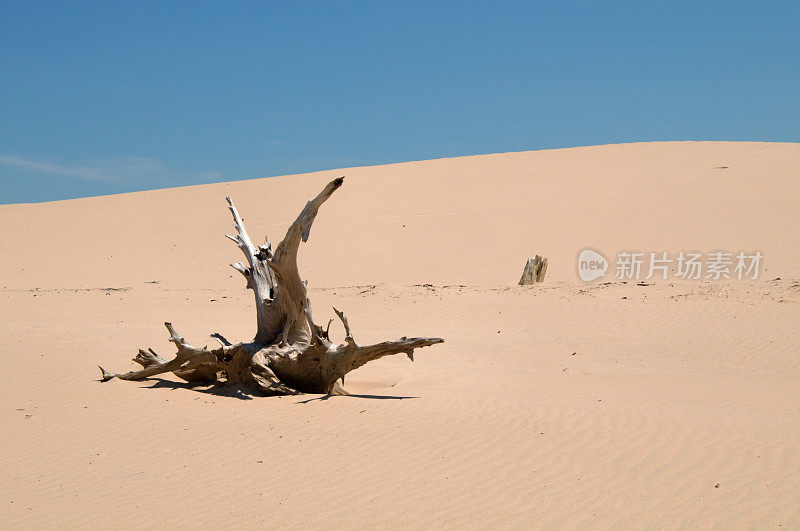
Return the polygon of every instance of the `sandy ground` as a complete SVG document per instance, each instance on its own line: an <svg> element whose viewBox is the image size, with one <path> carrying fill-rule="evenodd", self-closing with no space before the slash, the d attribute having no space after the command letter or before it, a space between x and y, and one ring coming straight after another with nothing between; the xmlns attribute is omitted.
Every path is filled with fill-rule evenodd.
<svg viewBox="0 0 800 531"><path fill-rule="evenodd" d="M800 144L671 142L603 146L446 159L30 205L0 206L0 348L4 378L0 391L0 524L4 528L174 528L187 526L376 527L800 527ZM447 343L418 351L413 365L404 355L380 360L348 375L346 388L360 396L327 398L316 395L265 398L187 387L172 376L141 382L98 382L98 362L112 370L127 369L138 347L152 346L164 356L173 352L161 323L169 319L190 342L203 345L212 330L241 341L252 338L255 316L241 277L226 264L240 260L239 250L222 236L233 229L223 197L232 194L253 238L279 240L291 220L329 179L346 174L345 185L324 205L299 258L318 322L332 316L331 304L346 310L357 341L372 342L407 335L445 337ZM615 279L612 271L592 284L577 278L577 254L589 246L613 260L619 251L760 251L765 258L758 280L651 280L644 285ZM548 281L538 286L516 286L527 256L549 257Z"/></svg>

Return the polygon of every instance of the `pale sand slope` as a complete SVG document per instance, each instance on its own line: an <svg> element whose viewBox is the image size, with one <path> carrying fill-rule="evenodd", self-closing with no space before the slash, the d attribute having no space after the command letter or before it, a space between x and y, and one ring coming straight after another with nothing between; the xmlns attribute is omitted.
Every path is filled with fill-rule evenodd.
<svg viewBox="0 0 800 531"><path fill-rule="evenodd" d="M677 142L616 145L447 159L49 203L0 207L0 327L3 371L0 448L0 523L4 528L237 526L358 527L759 527L800 527L800 144ZM377 361L347 376L349 390L374 397L237 397L192 390L170 378L140 382L98 382L97 362L112 370L127 369L138 347L151 346L164 355L174 352L161 323L168 319L192 342L204 345L211 330L239 340L252 338L255 323L250 294L228 263L242 259L237 248L222 236L232 226L223 196L232 194L255 240L267 233L276 242L307 200L338 175L346 175L345 185L325 204L301 253L301 266L319 322L332 316L331 303L346 311L358 341L369 342L409 335L442 336L447 343L418 351L414 365L403 356ZM618 251L761 251L766 259L757 281L658 281L651 287L613 281L588 285L576 277L576 254L587 245L613 259ZM550 258L547 283L534 288L515 285L527 257L538 253Z"/></svg>

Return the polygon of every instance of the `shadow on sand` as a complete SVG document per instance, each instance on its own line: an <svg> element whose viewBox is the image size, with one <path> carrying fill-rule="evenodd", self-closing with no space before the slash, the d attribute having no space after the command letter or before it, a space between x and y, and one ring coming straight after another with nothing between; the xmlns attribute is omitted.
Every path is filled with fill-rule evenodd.
<svg viewBox="0 0 800 531"><path fill-rule="evenodd" d="M380 395L358 394L350 394L348 395L321 395L297 402L297 404L306 404L313 401L326 400L333 398L345 398L343 399L352 398L374 399L383 400L399 400L421 398L416 396L394 396Z"/></svg>
<svg viewBox="0 0 800 531"><path fill-rule="evenodd" d="M189 382L178 382L160 378L155 377L139 380L140 383L152 383L142 388L156 389L165 388L174 390L179 389L186 389L205 394L248 400L255 398L271 398L250 388L236 385L217 384L209 386L193 384ZM315 401L333 398L355 398L385 400L399 400L421 398L416 396L396 396L361 394L351 394L347 395L320 395L296 402L296 404L306 404ZM276 395L280 396L294 396L292 395ZM293 395L298 397L304 395Z"/></svg>

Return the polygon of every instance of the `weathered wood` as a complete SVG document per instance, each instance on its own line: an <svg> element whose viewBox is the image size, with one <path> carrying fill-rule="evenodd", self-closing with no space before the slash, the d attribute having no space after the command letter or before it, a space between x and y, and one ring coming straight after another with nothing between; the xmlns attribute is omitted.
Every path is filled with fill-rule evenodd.
<svg viewBox="0 0 800 531"><path fill-rule="evenodd" d="M521 278L518 284L521 285L527 285L544 282L544 280L547 268L547 258L543 258L537 254L534 258L528 258Z"/></svg>
<svg viewBox="0 0 800 531"><path fill-rule="evenodd" d="M267 240L259 248L255 247L231 198L226 198L234 221L236 236L226 235L242 250L247 263L238 262L230 265L246 278L246 287L254 291L257 320L257 332L252 342L233 344L216 332L211 335L221 346L215 349L192 347L169 323L165 324L178 351L174 359L167 361L152 350L141 350L133 360L143 366L141 370L124 373L111 373L101 367L102 379L138 380L170 372L190 382L203 383L222 382L255 388L268 395L307 393L348 394L338 382L344 383L345 375L369 362L389 355L404 353L413 361L413 350L443 342L442 338L407 338L362 346L354 340L348 321L343 312L333 309L345 328L345 344L334 344L329 337L330 320L325 330L314 323L305 283L301 280L297 264L297 254L300 243L307 240L320 207L344 182L342 177L330 182L317 197L307 203L274 252Z"/></svg>

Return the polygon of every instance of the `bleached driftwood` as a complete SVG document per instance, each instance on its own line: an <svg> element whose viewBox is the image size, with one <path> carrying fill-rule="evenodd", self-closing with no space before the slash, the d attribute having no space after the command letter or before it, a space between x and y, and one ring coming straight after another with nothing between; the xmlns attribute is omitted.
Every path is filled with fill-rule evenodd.
<svg viewBox="0 0 800 531"><path fill-rule="evenodd" d="M518 284L521 285L527 285L544 282L544 280L547 268L547 258L543 258L537 254L534 258L528 258L521 278Z"/></svg>
<svg viewBox="0 0 800 531"><path fill-rule="evenodd" d="M174 359L167 361L152 350L140 350L134 361L142 365L143 369L122 374L108 372L101 367L102 379L139 380L170 371L186 381L208 383L224 380L228 383L257 388L266 394L287 394L308 393L347 394L338 382L344 383L345 374L371 361L388 355L404 353L412 360L415 349L443 342L441 338L407 338L370 345L360 345L354 339L345 313L333 308L345 329L345 344L334 344L329 337L330 322L325 330L314 323L305 283L301 280L297 265L297 253L301 241L307 241L311 227L320 207L343 183L343 177L330 182L317 197L308 202L274 251L267 240L258 248L252 243L234 203L227 198L236 229L236 236L225 235L235 242L245 255L246 263L238 262L230 265L244 276L255 297L257 321L257 332L252 342L233 344L216 332L211 336L221 344L215 349L192 347L169 323L165 324L178 351Z"/></svg>

